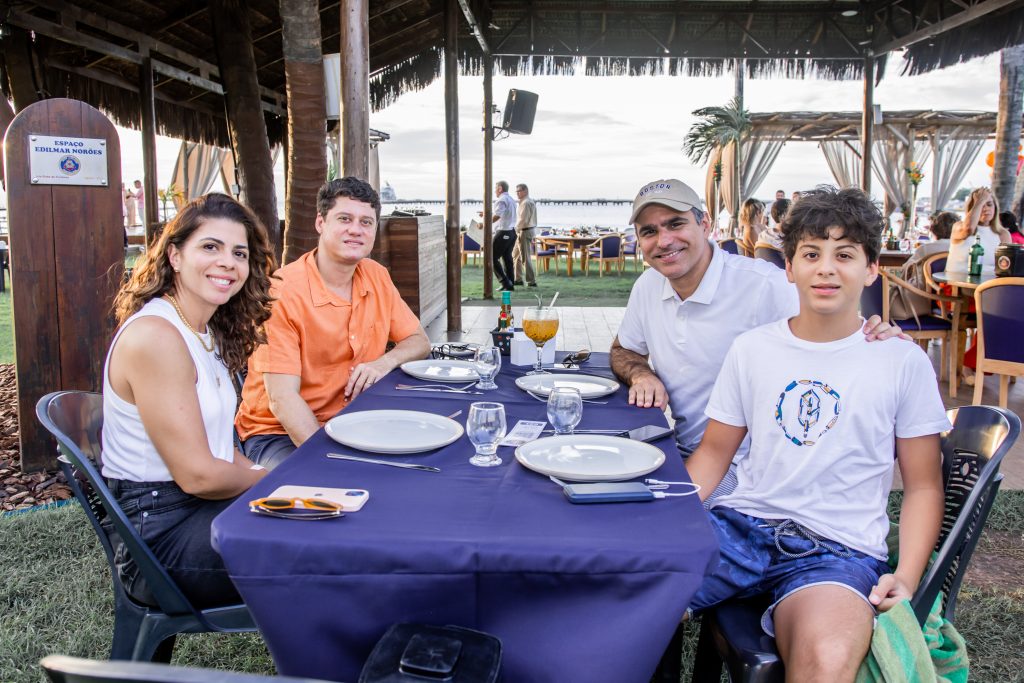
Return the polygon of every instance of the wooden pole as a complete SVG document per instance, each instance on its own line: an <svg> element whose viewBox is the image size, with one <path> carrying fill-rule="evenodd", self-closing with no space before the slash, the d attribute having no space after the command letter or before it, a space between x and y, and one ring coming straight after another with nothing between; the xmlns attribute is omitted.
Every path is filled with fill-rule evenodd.
<svg viewBox="0 0 1024 683"><path fill-rule="evenodd" d="M869 197L871 193L871 185L873 132L874 84L875 60L873 56L864 57L864 87L862 121L862 163L860 187Z"/></svg>
<svg viewBox="0 0 1024 683"><path fill-rule="evenodd" d="M735 144L735 153L733 157L734 190L732 207L730 207L731 216L730 221L730 236L736 237L739 226L738 220L739 210L743 200L742 193L742 140L737 140ZM734 60L735 69L734 76L734 89L736 103L739 110L744 109L744 75L743 71L745 60L738 58Z"/></svg>
<svg viewBox="0 0 1024 683"><path fill-rule="evenodd" d="M493 189L492 126L493 100L492 85L493 57L489 54L484 54L483 59L484 74L483 79L484 101L483 123L484 139L484 193L483 197L484 239L483 249L484 275L483 298L493 298L493 246L492 242L493 228Z"/></svg>
<svg viewBox="0 0 1024 683"><path fill-rule="evenodd" d="M146 245L151 244L157 233L156 226L160 222L157 203L156 136L155 97L152 62L151 58L146 56L139 68L140 90L142 148L143 164L143 184L144 202L143 215L139 217L143 223Z"/></svg>
<svg viewBox="0 0 1024 683"><path fill-rule="evenodd" d="M937 205L939 190L939 171L942 167L943 158L942 147L939 141L939 136L938 132L933 132L931 136L931 142L933 162L932 168L931 211L932 215L944 208Z"/></svg>
<svg viewBox="0 0 1024 683"><path fill-rule="evenodd" d="M341 66L340 101L341 155L342 175L367 179L369 171L369 57L368 0L347 0L341 4L340 21L340 58Z"/></svg>
<svg viewBox="0 0 1024 683"><path fill-rule="evenodd" d="M445 96L446 156L446 240L447 262L446 270L447 332L461 331L461 258L459 158L458 95L458 68L457 39L460 9L457 0L446 0L446 28L444 54Z"/></svg>

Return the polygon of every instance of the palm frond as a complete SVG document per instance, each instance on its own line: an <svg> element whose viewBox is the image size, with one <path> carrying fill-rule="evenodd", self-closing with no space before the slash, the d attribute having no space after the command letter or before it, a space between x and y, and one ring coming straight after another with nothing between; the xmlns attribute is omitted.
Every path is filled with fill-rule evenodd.
<svg viewBox="0 0 1024 683"><path fill-rule="evenodd" d="M713 150L717 147L724 147L733 142L739 142L747 137L751 129L750 113L742 107L736 98L724 106L705 107L692 112L699 119L689 130L684 139L683 152L692 162L699 165L705 163Z"/></svg>

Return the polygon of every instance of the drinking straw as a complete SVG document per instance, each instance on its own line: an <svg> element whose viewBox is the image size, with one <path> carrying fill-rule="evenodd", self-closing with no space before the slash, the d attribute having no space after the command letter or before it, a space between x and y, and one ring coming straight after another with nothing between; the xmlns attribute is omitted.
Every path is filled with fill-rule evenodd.
<svg viewBox="0 0 1024 683"><path fill-rule="evenodd" d="M560 293L561 292L556 292L550 304L549 303L549 308L553 308L558 297Z"/></svg>

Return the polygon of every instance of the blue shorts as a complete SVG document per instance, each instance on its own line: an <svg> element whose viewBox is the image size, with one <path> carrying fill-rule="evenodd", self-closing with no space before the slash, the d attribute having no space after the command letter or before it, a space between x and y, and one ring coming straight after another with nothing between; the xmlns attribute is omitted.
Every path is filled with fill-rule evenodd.
<svg viewBox="0 0 1024 683"><path fill-rule="evenodd" d="M815 585L831 584L848 588L862 597L870 607L867 597L880 576L891 571L886 563L834 541L823 538L790 520L766 520L750 516L726 507L717 507L708 512L720 546L720 560L713 574L705 578L689 607L695 613L733 598L745 598L767 593L773 601L762 617L762 627L767 634L774 636L772 612L783 599L800 590Z"/></svg>

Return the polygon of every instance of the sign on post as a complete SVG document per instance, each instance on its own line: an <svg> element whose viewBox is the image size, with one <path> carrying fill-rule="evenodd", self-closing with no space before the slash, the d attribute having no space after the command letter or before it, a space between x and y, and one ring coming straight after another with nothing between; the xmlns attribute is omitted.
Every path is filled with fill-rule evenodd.
<svg viewBox="0 0 1024 683"><path fill-rule="evenodd" d="M29 158L31 183L38 185L63 185L108 186L107 152L105 139L42 135L29 135Z"/></svg>

